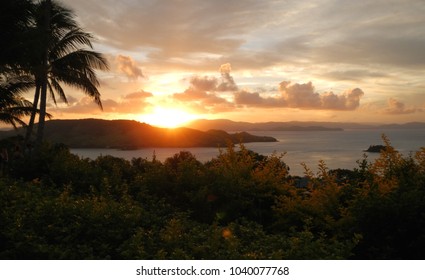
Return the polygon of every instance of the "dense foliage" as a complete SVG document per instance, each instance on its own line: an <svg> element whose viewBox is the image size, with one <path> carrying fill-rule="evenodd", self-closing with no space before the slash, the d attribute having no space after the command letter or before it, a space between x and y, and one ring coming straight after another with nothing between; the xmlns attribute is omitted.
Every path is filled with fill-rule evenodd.
<svg viewBox="0 0 425 280"><path fill-rule="evenodd" d="M27 129L27 143L31 140L36 114L40 115L37 127L37 144L42 144L44 136L45 119L50 116L46 111L48 94L55 105L58 98L67 103L64 85L80 90L90 97L102 108L99 89L100 83L97 77L96 70L108 70L108 63L105 57L100 53L93 51L92 40L93 36L82 29L77 22L75 14L61 3L53 0L10 0L2 2L0 13L0 71L0 122L15 125L27 125L21 118L25 116L31 115ZM34 88L34 103L24 100L19 94Z"/></svg>
<svg viewBox="0 0 425 280"><path fill-rule="evenodd" d="M170 129L166 128L155 127L148 124L132 120L113 120L95 119L64 120L52 120L46 122L44 134L46 140L55 143L63 143L72 148L111 148L129 150L150 147L160 148L163 147L167 148L174 147L182 148L187 147L216 147L225 146L229 141L237 143L262 142L277 142L276 138L265 136L258 136L243 132L231 133L221 130L214 130L202 131L183 127ZM0 139L19 135L25 132L24 128L14 130L0 131Z"/></svg>
<svg viewBox="0 0 425 280"><path fill-rule="evenodd" d="M425 255L425 148L407 157L401 156L384 137L386 147L375 162L359 161L359 167L353 170L328 170L324 162L319 163L319 172L314 174L306 168L306 177L292 177L284 163L284 155L261 156L240 146L237 150L230 146L210 162L200 163L191 153L183 151L164 161L135 158L130 161L103 155L95 160L79 158L62 145L46 145L38 152L11 152L9 164L3 163L0 184L0 258L5 259L423 259Z"/></svg>

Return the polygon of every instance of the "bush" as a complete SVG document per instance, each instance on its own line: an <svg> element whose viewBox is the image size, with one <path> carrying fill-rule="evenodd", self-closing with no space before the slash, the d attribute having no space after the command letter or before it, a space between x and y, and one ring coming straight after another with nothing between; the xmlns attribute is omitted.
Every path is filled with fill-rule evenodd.
<svg viewBox="0 0 425 280"><path fill-rule="evenodd" d="M236 149L231 145L216 158L204 164L198 161L192 154L183 151L162 162L137 158L129 161L109 156L100 157L95 160L82 159L72 154L63 145L46 145L20 159L14 159L7 174L0 178L0 258L5 259L288 259L424 259L425 244L425 148L408 157L401 156L384 136L385 148L378 159L370 164L364 159L359 162L359 168L352 170L328 170L324 162L319 163L319 171L316 175L306 169L306 177L291 177L282 155L262 156L246 149L243 145Z"/></svg>

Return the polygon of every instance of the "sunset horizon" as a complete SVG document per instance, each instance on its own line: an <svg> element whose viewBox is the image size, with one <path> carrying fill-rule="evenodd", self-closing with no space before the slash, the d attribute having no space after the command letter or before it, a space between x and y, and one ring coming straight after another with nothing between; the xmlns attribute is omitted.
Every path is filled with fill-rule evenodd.
<svg viewBox="0 0 425 280"><path fill-rule="evenodd" d="M425 83L422 78L425 71L425 59L421 46L425 45L423 31L417 27L424 23L423 13L424 7L420 1L396 2L384 9L380 8L387 2L350 2L320 1L314 4L306 1L277 2L273 1L211 1L199 3L187 1L172 6L169 2L128 1L120 3L105 1L58 1L74 12L80 25L95 38L94 49L104 54L110 66L110 71L98 71L103 112L91 99L76 89L64 87L68 104L58 100L57 106L48 98L47 111L56 119L100 118L105 119L129 119L164 127L176 127L194 119L228 119L234 121L259 122L310 121L396 123L425 122ZM29 91L26 96L30 100L33 93Z"/></svg>
<svg viewBox="0 0 425 280"><path fill-rule="evenodd" d="M112 279L135 277L217 278L248 277L257 279L290 277L294 279L359 277L400 279L417 277L422 271L416 260L425 260L425 28L425 0L317 0L216 0L212 1L192 0L7 0L2 2L0 13L0 203L0 258L5 261L0 273L8 278L37 278L56 279L62 275L70 279L85 277ZM382 260L377 263L357 260Z"/></svg>
<svg viewBox="0 0 425 280"><path fill-rule="evenodd" d="M178 119L171 122L167 122L162 118L155 120L151 119L156 116L154 114L137 118L102 118L102 116L96 117L90 116L86 117L66 118L52 118L46 121L63 121L65 120L74 121L91 119L109 121L134 121L146 124L154 127L170 129L190 127L193 122L201 122L228 121L234 123L260 124L269 123L285 123L289 124L294 123L302 126L314 124L325 124L344 125L348 124L369 126L374 127L372 126L399 125L405 125L417 123L418 124L425 124L425 121L390 122L368 121L361 121L357 122L353 121L343 121L321 120L286 120L281 121L277 120L253 121L236 120L225 118L191 118L185 121L181 121ZM0 128L0 130L14 130L14 128L3 124ZM187 116L183 113L183 118Z"/></svg>

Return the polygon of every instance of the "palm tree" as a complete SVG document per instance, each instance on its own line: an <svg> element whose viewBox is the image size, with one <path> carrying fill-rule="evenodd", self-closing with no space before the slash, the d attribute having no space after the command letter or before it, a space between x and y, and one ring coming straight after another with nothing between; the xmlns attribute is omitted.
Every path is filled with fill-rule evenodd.
<svg viewBox="0 0 425 280"><path fill-rule="evenodd" d="M34 86L32 78L27 76L19 76L13 75L9 77L4 72L0 77L0 122L13 125L14 128L17 128L17 125L25 126L26 125L24 121L22 121L22 117L31 115L33 111L32 104L28 101L23 98L20 94L28 90Z"/></svg>
<svg viewBox="0 0 425 280"><path fill-rule="evenodd" d="M0 35L1 33L0 48L0 122L10 124L17 128L17 125L25 125L21 118L29 115L33 112L32 104L23 98L20 94L34 87L34 82L32 78L25 73L26 65L28 65L26 54L30 53L30 47L28 44L28 29L31 24L31 14L33 5L31 0L16 0L14 1L6 1L2 4L2 8L0 18Z"/></svg>
<svg viewBox="0 0 425 280"><path fill-rule="evenodd" d="M33 5L31 0L11 0L7 1L3 1L1 6L0 15L0 32L1 36L0 43L0 75L5 71L15 70L23 65L26 60L25 54L30 52L29 45L26 41L28 37L28 29L31 24L31 16Z"/></svg>
<svg viewBox="0 0 425 280"><path fill-rule="evenodd" d="M52 99L56 104L56 94L65 102L67 102L66 96L61 84L65 84L83 91L86 94L93 98L102 110L102 105L100 97L100 93L97 88L100 85L94 70L108 70L108 64L106 60L100 53L94 52L91 42L92 35L83 31L77 24L71 11L50 0L43 0L35 7L34 16L34 28L33 33L39 40L34 40L34 52L31 72L34 76L35 84L35 91L33 104L34 108L27 131L27 140L31 136L37 107L39 101L39 121L37 133L37 143L41 143L43 139L46 114L46 109L47 93L49 92Z"/></svg>

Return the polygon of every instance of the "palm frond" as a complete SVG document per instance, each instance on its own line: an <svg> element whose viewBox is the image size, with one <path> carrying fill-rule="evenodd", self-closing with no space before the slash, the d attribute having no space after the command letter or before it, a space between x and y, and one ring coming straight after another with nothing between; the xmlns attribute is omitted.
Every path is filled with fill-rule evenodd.
<svg viewBox="0 0 425 280"><path fill-rule="evenodd" d="M56 59L61 57L73 51L78 50L82 46L87 46L92 49L91 39L94 37L89 33L87 33L80 29L76 28L66 33L54 46L51 51L50 55L51 59Z"/></svg>
<svg viewBox="0 0 425 280"><path fill-rule="evenodd" d="M81 90L88 95L93 98L100 108L103 109L100 97L100 93L97 88L100 84L94 69L106 70L109 69L108 61L100 54L96 52L87 50L76 50L54 61L51 68L51 76L55 78L55 83L63 82L70 86ZM58 91L58 93L65 95L63 92Z"/></svg>
<svg viewBox="0 0 425 280"><path fill-rule="evenodd" d="M8 94L13 95L18 95L27 91L35 86L35 82L33 78L33 77L26 75L23 76L19 75L14 75L10 76L3 76L3 77L0 81L0 87L1 95L4 96Z"/></svg>
<svg viewBox="0 0 425 280"><path fill-rule="evenodd" d="M107 60L99 53L94 51L79 49L64 56L60 58L53 62L53 64L61 65L65 65L70 68L80 69L83 68L91 68L99 70L109 70L109 65Z"/></svg>
<svg viewBox="0 0 425 280"><path fill-rule="evenodd" d="M50 5L50 12L49 10L50 18L50 23L51 27L50 28L52 32L55 32L73 28L78 27L78 23L76 22L74 13L70 10L62 6L54 1L49 1L52 3L47 3L48 1L44 0L39 2L39 4L35 6L33 13L33 17L36 25L41 26L45 25L45 19L46 15L47 5Z"/></svg>
<svg viewBox="0 0 425 280"><path fill-rule="evenodd" d="M68 102L67 98L63 89L59 83L55 78L51 78L50 81L49 86L51 93L53 99L55 104L56 104L55 94L54 93L56 92L62 100L63 101L67 104L68 104Z"/></svg>
<svg viewBox="0 0 425 280"><path fill-rule="evenodd" d="M53 1L52 3L51 24L52 24L54 28L52 29L67 29L76 28L78 27L78 23L75 19L75 14L69 9Z"/></svg>
<svg viewBox="0 0 425 280"><path fill-rule="evenodd" d="M80 71L72 71L65 76L61 76L58 80L70 86L83 91L84 93L93 98L97 105L103 110L103 107L101 101L101 95L97 88L97 86L86 76L84 72Z"/></svg>
<svg viewBox="0 0 425 280"><path fill-rule="evenodd" d="M56 99L54 92L54 91L50 82L47 82L47 86L49 90L50 95L55 105L57 104Z"/></svg>
<svg viewBox="0 0 425 280"><path fill-rule="evenodd" d="M32 104L32 103L22 98L19 98L15 100L15 104L12 106L0 108L0 122L6 123L7 124L11 124L16 129L17 125L26 126L25 122L21 120L22 117L31 115L33 111Z"/></svg>
<svg viewBox="0 0 425 280"><path fill-rule="evenodd" d="M11 115L7 112L4 112L0 111L0 122L11 125L16 129L19 123L20 126L26 126L26 123L23 121L18 117Z"/></svg>

